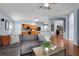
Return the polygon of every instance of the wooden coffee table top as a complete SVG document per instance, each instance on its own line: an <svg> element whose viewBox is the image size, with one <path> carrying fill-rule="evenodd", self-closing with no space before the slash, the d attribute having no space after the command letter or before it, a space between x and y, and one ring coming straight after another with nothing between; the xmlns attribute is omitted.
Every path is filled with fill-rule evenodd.
<svg viewBox="0 0 79 59"><path fill-rule="evenodd" d="M48 54L46 54L44 48L41 46L37 47L32 48L34 53L35 53L36 56L47 56L45 55L49 56L59 52L63 50L65 50L65 48L63 47L58 47L54 50L50 49L49 50Z"/></svg>

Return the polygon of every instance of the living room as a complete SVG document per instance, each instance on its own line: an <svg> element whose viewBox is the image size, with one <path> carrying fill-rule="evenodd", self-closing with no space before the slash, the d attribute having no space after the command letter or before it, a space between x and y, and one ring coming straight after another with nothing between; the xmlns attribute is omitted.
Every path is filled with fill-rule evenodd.
<svg viewBox="0 0 79 59"><path fill-rule="evenodd" d="M78 35L79 34L78 31L79 30L78 27L78 21L79 23L78 19L79 11L78 7L79 9L79 4L75 3L74 4L72 3L45 3L47 4L43 3L28 3L30 4L26 3L4 3L0 4L0 20L1 18L0 23L0 51L1 51L0 55L3 56L29 56L27 55L31 56L35 56L35 55L37 56L42 55L40 56L44 55L44 56L46 55L42 53L42 52L43 51L38 49L42 49L38 46L41 46L43 42L51 43L51 45L56 45L50 48L56 50L52 50L51 53L46 54L49 56L58 56L56 55L60 56L64 55L64 56L68 55L66 56L78 56L79 54L78 48L79 44ZM57 33L57 27L59 27L58 29L60 29ZM37 51L41 51L39 52ZM57 34L58 33L60 34ZM70 45L67 45L68 44ZM60 46L62 47L59 47ZM76 48L73 48L74 47ZM59 52L61 53L58 53Z"/></svg>

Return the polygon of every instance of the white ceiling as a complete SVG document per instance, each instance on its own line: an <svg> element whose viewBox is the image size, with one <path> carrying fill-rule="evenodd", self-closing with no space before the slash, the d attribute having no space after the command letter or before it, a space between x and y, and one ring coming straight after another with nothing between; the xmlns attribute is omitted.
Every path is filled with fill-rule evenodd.
<svg viewBox="0 0 79 59"><path fill-rule="evenodd" d="M50 4L51 10L39 9L38 8L42 5L44 4L40 3L15 3L17 4L13 3L9 3L11 4L5 3L4 4L0 4L0 10L4 11L7 15L8 15L14 20L31 20L35 18L42 19L43 17L46 18L48 16L53 16L66 15L70 13L70 12L76 8L78 8L79 4L75 4L77 3L74 4L73 3L67 4L69 3L61 4L57 3L59 4Z"/></svg>

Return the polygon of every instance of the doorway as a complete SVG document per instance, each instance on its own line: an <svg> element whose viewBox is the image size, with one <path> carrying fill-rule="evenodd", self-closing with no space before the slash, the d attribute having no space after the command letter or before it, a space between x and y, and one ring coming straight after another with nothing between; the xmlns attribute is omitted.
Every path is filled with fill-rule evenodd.
<svg viewBox="0 0 79 59"><path fill-rule="evenodd" d="M57 30L58 28L61 36L62 34L63 36L64 26L64 21L62 20L53 20L51 23L51 32L52 30L55 35Z"/></svg>

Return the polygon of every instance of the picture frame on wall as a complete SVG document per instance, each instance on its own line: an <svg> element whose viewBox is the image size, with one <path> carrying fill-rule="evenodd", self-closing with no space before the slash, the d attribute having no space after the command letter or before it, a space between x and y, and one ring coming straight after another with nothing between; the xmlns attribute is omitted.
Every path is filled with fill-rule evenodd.
<svg viewBox="0 0 79 59"><path fill-rule="evenodd" d="M5 20L5 30L9 30L9 21L7 20Z"/></svg>

